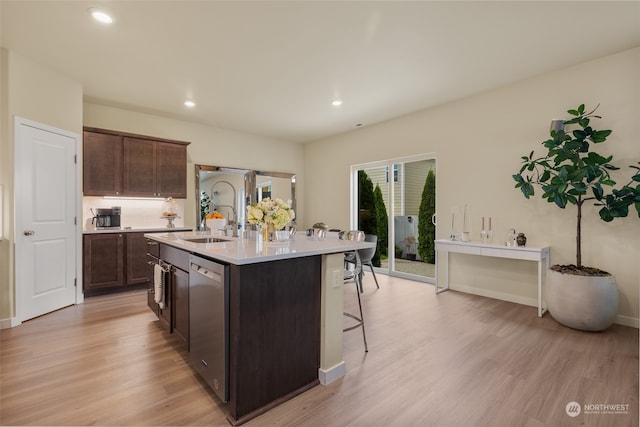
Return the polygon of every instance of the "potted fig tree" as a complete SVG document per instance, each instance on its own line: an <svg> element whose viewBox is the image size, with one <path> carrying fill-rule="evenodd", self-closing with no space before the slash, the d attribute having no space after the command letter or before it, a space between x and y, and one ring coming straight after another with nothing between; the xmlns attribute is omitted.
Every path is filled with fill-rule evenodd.
<svg viewBox="0 0 640 427"><path fill-rule="evenodd" d="M582 265L581 239L583 206L587 203L599 207L599 217L608 223L616 218L626 217L634 208L640 218L640 167L632 165L633 174L626 184L619 185L611 178L610 171L620 169L611 163L613 156L604 156L592 151L594 145L604 143L612 132L611 130L596 130L591 125L592 119L601 118L593 113L597 108L587 113L584 104L567 111L572 117L559 123L558 128L550 130L550 138L542 143L547 152L541 157L534 157L534 151L522 158L522 165L518 173L514 174L515 185L527 199L534 195L535 186L542 188L542 198L562 209L573 204L577 209L576 248L576 265L554 265L548 273L546 283L546 301L549 312L560 323L575 329L591 331L599 331L607 328L613 323L618 312L618 292L614 276L604 270Z"/></svg>

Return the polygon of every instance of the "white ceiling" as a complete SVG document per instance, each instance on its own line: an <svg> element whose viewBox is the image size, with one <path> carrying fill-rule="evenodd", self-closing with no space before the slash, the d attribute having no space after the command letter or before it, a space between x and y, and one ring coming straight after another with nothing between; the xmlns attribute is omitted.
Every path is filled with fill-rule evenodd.
<svg viewBox="0 0 640 427"><path fill-rule="evenodd" d="M640 1L503 2L299 1L21 1L1 0L1 45L50 66L82 83L87 101L137 110L301 143L352 130L358 123L365 126L475 94L538 74L631 48L640 45ZM94 22L86 10L93 5L111 13L115 21L110 27ZM182 104L189 97L198 104L191 111ZM337 96L345 101L341 107L331 107L331 100Z"/></svg>

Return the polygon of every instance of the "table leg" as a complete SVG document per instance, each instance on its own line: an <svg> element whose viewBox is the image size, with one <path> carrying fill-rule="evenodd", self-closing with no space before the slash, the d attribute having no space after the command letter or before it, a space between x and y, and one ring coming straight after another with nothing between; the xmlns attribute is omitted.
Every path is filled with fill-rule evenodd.
<svg viewBox="0 0 640 427"><path fill-rule="evenodd" d="M538 262L538 317L543 317L543 316L547 310L544 306L543 283L542 277L545 272L543 269L543 259L545 262L546 269L548 269L550 263L549 256L549 252L543 252Z"/></svg>
<svg viewBox="0 0 640 427"><path fill-rule="evenodd" d="M445 257L444 268L444 275L445 279L444 282L444 286L439 287L440 282L441 284L439 269L437 268L438 264L438 251L436 251L436 284L435 289L436 295L449 289L449 252L447 251L444 252Z"/></svg>

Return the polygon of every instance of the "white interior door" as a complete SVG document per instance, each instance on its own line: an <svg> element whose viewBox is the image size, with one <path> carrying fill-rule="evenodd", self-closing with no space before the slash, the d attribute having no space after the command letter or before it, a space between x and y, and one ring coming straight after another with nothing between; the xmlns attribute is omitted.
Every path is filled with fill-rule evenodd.
<svg viewBox="0 0 640 427"><path fill-rule="evenodd" d="M76 228L75 224L76 210L76 169L75 158L78 135L17 118L15 124L15 187L16 301L18 319L23 321L76 303Z"/></svg>

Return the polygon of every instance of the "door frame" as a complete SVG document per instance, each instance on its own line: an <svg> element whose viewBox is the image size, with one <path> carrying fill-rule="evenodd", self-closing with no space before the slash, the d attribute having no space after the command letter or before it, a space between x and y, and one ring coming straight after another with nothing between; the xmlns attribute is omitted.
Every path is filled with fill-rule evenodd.
<svg viewBox="0 0 640 427"><path fill-rule="evenodd" d="M429 152L420 154L352 165L350 169L350 229L357 228L358 220L358 202L357 198L358 186L358 171L366 168L385 167L389 168L390 177L393 177L393 165L425 160L434 160L437 168L437 157L435 152ZM375 271L380 273L412 280L435 284L435 278L426 277L395 271L395 256L390 256L388 268L375 267ZM389 185L389 198L391 202L389 207L388 222L388 242L389 254L393 253L394 245L390 243L395 241L395 237L394 218L395 214L394 209L395 192L394 185ZM436 213L438 198L436 189ZM436 187L438 182L436 179ZM400 197L404 197L403 193Z"/></svg>
<svg viewBox="0 0 640 427"><path fill-rule="evenodd" d="M22 126L28 126L67 137L75 140L76 166L76 175L74 192L75 206L74 212L76 229L75 236L75 248L76 252L75 263L76 289L75 294L75 304L83 303L84 299L82 280L82 227L81 223L82 193L81 189L82 177L82 168L77 165L82 165L82 154L81 147L82 139L80 134L30 120L16 115L14 119L14 165L15 167L18 147L23 137ZM13 210L13 227L14 245L13 249L15 262L14 273L14 298L15 316L12 320L11 326L17 326L23 322L25 310L23 309L21 275L19 264L20 253L16 244L18 233L17 211L18 199L23 193L20 188L17 168L14 167L13 180L13 191L14 197Z"/></svg>

